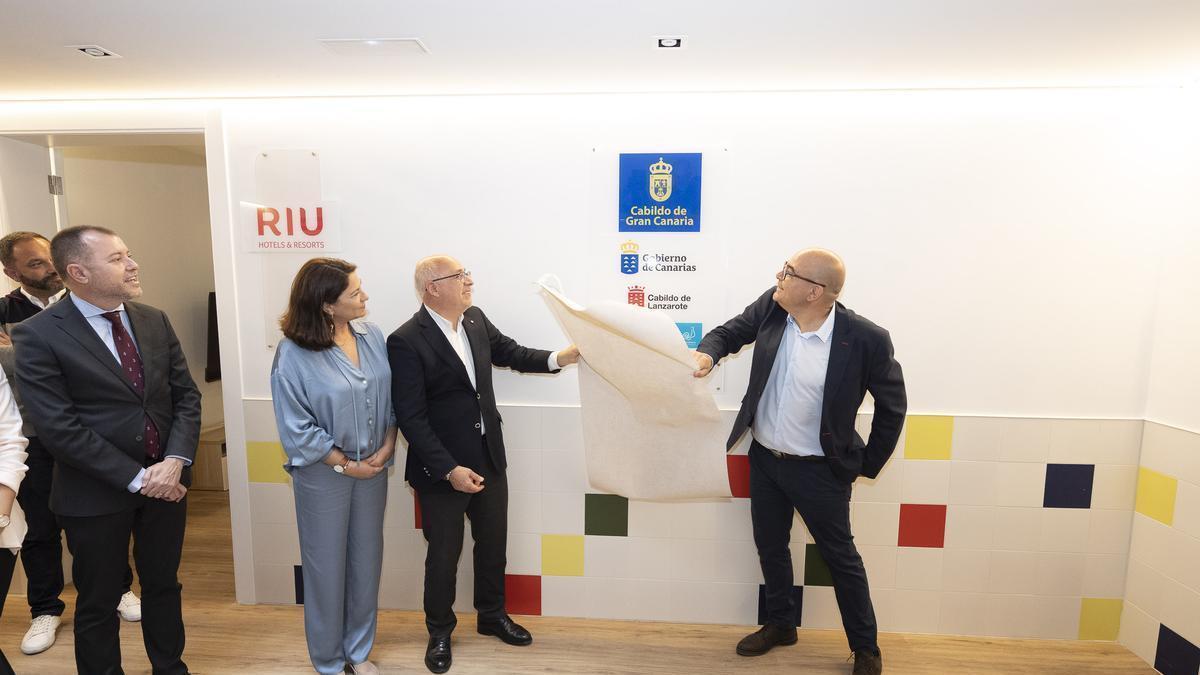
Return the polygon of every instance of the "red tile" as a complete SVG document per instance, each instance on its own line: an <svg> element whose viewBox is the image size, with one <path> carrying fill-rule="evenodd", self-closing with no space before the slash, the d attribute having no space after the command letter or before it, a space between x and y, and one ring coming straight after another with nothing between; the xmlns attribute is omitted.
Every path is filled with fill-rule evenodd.
<svg viewBox="0 0 1200 675"><path fill-rule="evenodd" d="M944 548L945 525L947 509L946 505L908 504L900 504L898 546L911 547Z"/></svg>
<svg viewBox="0 0 1200 675"><path fill-rule="evenodd" d="M516 615L541 616L541 577L536 575L505 575L505 589L506 609L508 613Z"/></svg>
<svg viewBox="0 0 1200 675"><path fill-rule="evenodd" d="M747 455L727 455L727 463L730 489L733 497L740 498L749 498L750 494L749 481L749 459Z"/></svg>
<svg viewBox="0 0 1200 675"><path fill-rule="evenodd" d="M413 493L414 507L414 515L415 529L420 530L422 529L422 514L419 499L416 493Z"/></svg>

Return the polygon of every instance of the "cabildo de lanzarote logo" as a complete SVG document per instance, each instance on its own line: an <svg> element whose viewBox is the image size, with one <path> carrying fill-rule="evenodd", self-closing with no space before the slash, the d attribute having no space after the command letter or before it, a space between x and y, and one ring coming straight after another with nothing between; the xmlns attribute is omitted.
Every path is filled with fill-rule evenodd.
<svg viewBox="0 0 1200 675"><path fill-rule="evenodd" d="M657 293L647 293L645 287L640 285L627 286L627 304L651 309L670 310L687 310L692 302L692 296L685 294Z"/></svg>

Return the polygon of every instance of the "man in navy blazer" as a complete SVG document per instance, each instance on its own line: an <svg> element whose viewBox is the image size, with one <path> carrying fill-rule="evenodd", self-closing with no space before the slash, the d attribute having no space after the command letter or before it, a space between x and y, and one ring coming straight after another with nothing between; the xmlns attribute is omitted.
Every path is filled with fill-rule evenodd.
<svg viewBox="0 0 1200 675"><path fill-rule="evenodd" d="M830 570L842 620L855 660L854 675L880 674L883 664L877 641L877 627L863 563L851 536L849 510L852 482L860 475L876 478L896 446L906 413L906 396L900 364L895 360L888 332L837 302L845 280L845 265L835 253L812 248L795 253L776 274L776 284L734 318L706 334L695 353L698 377L706 376L720 359L754 342L749 386L726 447L731 449L750 428L753 438L749 453L753 533L764 578L767 621L761 629L740 641L736 652L744 656L762 655L775 646L796 643L797 608L792 597L793 575L789 545L793 508L800 514ZM866 392L872 393L875 408L869 438L864 442L853 426Z"/></svg>
<svg viewBox="0 0 1200 675"><path fill-rule="evenodd" d="M122 593L131 536L142 591L143 639L155 675L178 675L189 672L182 658L184 635L178 572L185 530L186 493L199 436L201 398L170 322L162 311L130 300L142 295L138 267L122 239L109 229L82 225L61 231L51 242L51 255L71 294L12 329L18 380L28 413L48 451L56 458L49 506L62 523L73 558L73 575L78 594L74 623L76 665L80 673L122 673L117 609Z"/></svg>
<svg viewBox="0 0 1200 675"><path fill-rule="evenodd" d="M464 534L464 513L470 521L474 547L474 606L478 612L477 631L516 646L533 642L529 632L508 617L504 600L508 494L502 420L497 407L491 372L493 366L534 373L554 372L578 360L578 350L573 345L559 352L526 348L500 332L473 303L473 281L469 272L454 258L434 255L419 261L413 277L423 306L387 338L396 423L408 444L405 478L416 491L421 507L423 533L428 543L425 568L424 603L429 640L424 663L435 674L451 668L451 634L457 623L452 607L455 597L455 577Z"/></svg>

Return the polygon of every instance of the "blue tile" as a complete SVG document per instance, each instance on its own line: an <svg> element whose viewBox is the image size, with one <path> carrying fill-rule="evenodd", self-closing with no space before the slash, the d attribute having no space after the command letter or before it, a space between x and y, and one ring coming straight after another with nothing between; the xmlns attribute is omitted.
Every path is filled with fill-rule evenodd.
<svg viewBox="0 0 1200 675"><path fill-rule="evenodd" d="M1200 648L1160 623L1160 628L1154 667L1164 675L1196 675L1200 669Z"/></svg>
<svg viewBox="0 0 1200 675"><path fill-rule="evenodd" d="M792 592L792 596L795 607L795 612L794 623L798 628L800 625L802 612L803 598L803 587L799 586L793 586ZM758 596L758 625L765 625L767 621L767 615L765 595L765 585L760 584Z"/></svg>
<svg viewBox="0 0 1200 675"><path fill-rule="evenodd" d="M1095 465L1069 464L1047 464L1043 506L1047 508L1090 508Z"/></svg>

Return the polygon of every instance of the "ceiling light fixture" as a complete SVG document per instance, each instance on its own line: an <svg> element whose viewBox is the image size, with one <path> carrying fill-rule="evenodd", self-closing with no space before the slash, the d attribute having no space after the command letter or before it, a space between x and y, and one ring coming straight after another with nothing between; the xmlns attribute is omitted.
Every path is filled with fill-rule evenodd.
<svg viewBox="0 0 1200 675"><path fill-rule="evenodd" d="M684 36L656 36L656 48L659 49L676 50L684 48Z"/></svg>
<svg viewBox="0 0 1200 675"><path fill-rule="evenodd" d="M385 52L399 53L426 54L430 53L420 38L412 37L400 37L398 38L335 38L319 39L318 42L327 49L336 53L343 54L369 53L373 54Z"/></svg>
<svg viewBox="0 0 1200 675"><path fill-rule="evenodd" d="M118 54L97 45L70 45L66 47L72 49L92 58L98 59L123 58Z"/></svg>

